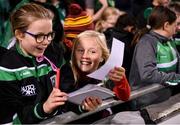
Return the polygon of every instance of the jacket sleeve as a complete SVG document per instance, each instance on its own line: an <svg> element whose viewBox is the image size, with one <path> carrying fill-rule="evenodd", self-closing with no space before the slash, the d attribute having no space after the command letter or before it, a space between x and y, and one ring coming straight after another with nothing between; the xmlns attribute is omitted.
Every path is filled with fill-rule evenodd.
<svg viewBox="0 0 180 125"><path fill-rule="evenodd" d="M13 122L13 115L14 117L18 110L18 108L22 105L18 105L20 104L18 100L19 100L20 97L18 93L16 85L13 83L12 83L5 81L0 81L0 124L2 124L9 123L9 124Z"/></svg>
<svg viewBox="0 0 180 125"><path fill-rule="evenodd" d="M113 90L118 98L121 100L126 101L128 100L130 96L130 92L131 90L128 82L126 77L124 76L122 80L119 82L114 82L115 84L114 88L113 89Z"/></svg>

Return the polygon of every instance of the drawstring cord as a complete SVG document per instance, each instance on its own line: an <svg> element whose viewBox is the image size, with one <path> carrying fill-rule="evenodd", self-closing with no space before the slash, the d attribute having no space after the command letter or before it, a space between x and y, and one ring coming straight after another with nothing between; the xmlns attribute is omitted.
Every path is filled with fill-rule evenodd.
<svg viewBox="0 0 180 125"><path fill-rule="evenodd" d="M42 62L44 59L49 62L49 63L51 66L52 70L56 72L56 77L55 84L55 88L59 88L60 84L60 69L55 66L55 64L50 61L46 56L43 55L39 57L36 57L36 61L38 62Z"/></svg>

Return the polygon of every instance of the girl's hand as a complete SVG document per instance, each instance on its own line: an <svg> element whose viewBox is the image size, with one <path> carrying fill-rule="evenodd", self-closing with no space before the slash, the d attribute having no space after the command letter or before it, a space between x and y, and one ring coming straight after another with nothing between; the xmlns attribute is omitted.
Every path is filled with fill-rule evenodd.
<svg viewBox="0 0 180 125"><path fill-rule="evenodd" d="M108 74L109 79L115 82L117 82L121 81L121 80L125 75L125 69L122 67L115 67L111 70L110 71Z"/></svg>
<svg viewBox="0 0 180 125"><path fill-rule="evenodd" d="M99 1L103 6L104 7L108 7L108 3L107 0L99 0Z"/></svg>
<svg viewBox="0 0 180 125"><path fill-rule="evenodd" d="M51 93L46 101L43 105L44 112L49 114L55 110L58 106L66 104L65 103L66 100L67 102L67 94L63 92L62 92L58 89L57 88L53 88L52 92Z"/></svg>
<svg viewBox="0 0 180 125"><path fill-rule="evenodd" d="M98 97L87 97L82 103L83 110L90 111L91 111L95 110L98 106L102 104L102 100Z"/></svg>

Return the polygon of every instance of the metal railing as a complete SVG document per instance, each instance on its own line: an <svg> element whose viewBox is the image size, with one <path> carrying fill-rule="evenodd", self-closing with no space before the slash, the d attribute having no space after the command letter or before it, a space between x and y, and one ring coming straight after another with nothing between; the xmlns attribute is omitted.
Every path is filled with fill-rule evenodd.
<svg viewBox="0 0 180 125"><path fill-rule="evenodd" d="M52 118L46 120L40 123L45 124L64 124L69 123L76 120L81 119L88 116L96 113L102 110L118 105L124 103L124 101L111 99L107 99L109 100L104 101L102 105L103 106L101 106L94 111L89 112L85 113L79 115L73 112L70 112L72 111L59 115L58 115ZM141 88L137 90L132 91L131 93L130 100L132 100L143 95L154 92L155 91L159 90L163 88L164 88L164 86L159 84L151 84L151 85Z"/></svg>

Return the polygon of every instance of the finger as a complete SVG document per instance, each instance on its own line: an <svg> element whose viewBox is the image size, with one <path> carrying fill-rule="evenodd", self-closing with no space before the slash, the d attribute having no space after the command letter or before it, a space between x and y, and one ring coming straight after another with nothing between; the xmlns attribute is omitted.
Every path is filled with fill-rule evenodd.
<svg viewBox="0 0 180 125"><path fill-rule="evenodd" d="M57 91L52 92L52 97L56 97L60 96L63 97L67 97L69 95L65 93L57 90Z"/></svg>
<svg viewBox="0 0 180 125"><path fill-rule="evenodd" d="M102 100L100 98L96 97L90 97L91 102L92 104L92 108L95 109L100 105Z"/></svg>
<svg viewBox="0 0 180 125"><path fill-rule="evenodd" d="M52 108L56 108L57 107L65 104L65 102L55 102L50 104Z"/></svg>
<svg viewBox="0 0 180 125"><path fill-rule="evenodd" d="M60 105L64 105L66 101L62 99L57 99L57 98L56 99L49 100L47 102L48 105L49 105L49 107L54 107L54 106L57 106L56 104L58 103L58 104L60 104ZM59 105L58 105L59 106Z"/></svg>
<svg viewBox="0 0 180 125"><path fill-rule="evenodd" d="M94 106L91 99L89 98L91 97L89 97L85 99L86 108L92 110L94 109Z"/></svg>
<svg viewBox="0 0 180 125"><path fill-rule="evenodd" d="M53 102L63 102L67 101L67 97L63 97L65 96L61 97L55 97L53 98Z"/></svg>
<svg viewBox="0 0 180 125"><path fill-rule="evenodd" d="M115 74L120 76L124 76L125 75L125 71L123 69L121 70L120 68L116 69L115 68L111 70L110 71L108 75L114 75Z"/></svg>
<svg viewBox="0 0 180 125"><path fill-rule="evenodd" d="M125 68L121 67L114 67L115 70L124 71L125 71Z"/></svg>
<svg viewBox="0 0 180 125"><path fill-rule="evenodd" d="M109 77L110 80L115 81L122 81L120 80L124 77L123 76L119 76L115 74L111 75Z"/></svg>
<svg viewBox="0 0 180 125"><path fill-rule="evenodd" d="M88 99L87 97L85 101L89 107L93 109L94 107L93 103L93 99L90 98L92 97L88 97Z"/></svg>
<svg viewBox="0 0 180 125"><path fill-rule="evenodd" d="M63 92L58 92L60 93L55 93L54 97L55 96L64 97L67 97L69 95Z"/></svg>
<svg viewBox="0 0 180 125"><path fill-rule="evenodd" d="M53 88L53 89L51 93L53 94L59 92L61 90L59 89L58 89L54 87Z"/></svg>
<svg viewBox="0 0 180 125"><path fill-rule="evenodd" d="M123 76L125 76L125 71L122 67L119 67L119 69L114 70L114 72L109 74L111 78L112 77L114 79L122 79ZM120 68L121 68L123 69L121 70Z"/></svg>
<svg viewBox="0 0 180 125"><path fill-rule="evenodd" d="M91 111L91 109L85 101L84 104L83 103L85 110L90 111Z"/></svg>
<svg viewBox="0 0 180 125"><path fill-rule="evenodd" d="M61 105L64 105L66 100L68 99L57 97L53 97L55 98L49 97L43 105L43 108L46 113L50 113L56 108Z"/></svg>
<svg viewBox="0 0 180 125"><path fill-rule="evenodd" d="M61 93L59 92L61 91L55 88L53 88L53 90L51 92L49 97L53 97L57 96L57 93Z"/></svg>
<svg viewBox="0 0 180 125"><path fill-rule="evenodd" d="M124 73L116 73L112 75L113 78L122 79L124 75Z"/></svg>
<svg viewBox="0 0 180 125"><path fill-rule="evenodd" d="M100 98L96 98L96 103L97 101L98 105L101 105L102 103L102 99Z"/></svg>
<svg viewBox="0 0 180 125"><path fill-rule="evenodd" d="M125 69L122 67L115 67L114 72L115 73L122 75L125 74Z"/></svg>
<svg viewBox="0 0 180 125"><path fill-rule="evenodd" d="M90 97L92 103L94 108L97 108L100 104L99 99L98 101L98 97Z"/></svg>
<svg viewBox="0 0 180 125"><path fill-rule="evenodd" d="M85 101L84 101L82 105L84 105L81 107L84 107L84 110L91 111L91 109Z"/></svg>
<svg viewBox="0 0 180 125"><path fill-rule="evenodd" d="M49 97L53 97L53 96L55 92L54 87L49 96Z"/></svg>
<svg viewBox="0 0 180 125"><path fill-rule="evenodd" d="M114 73L114 69L111 69L109 72L109 74L113 74Z"/></svg>

